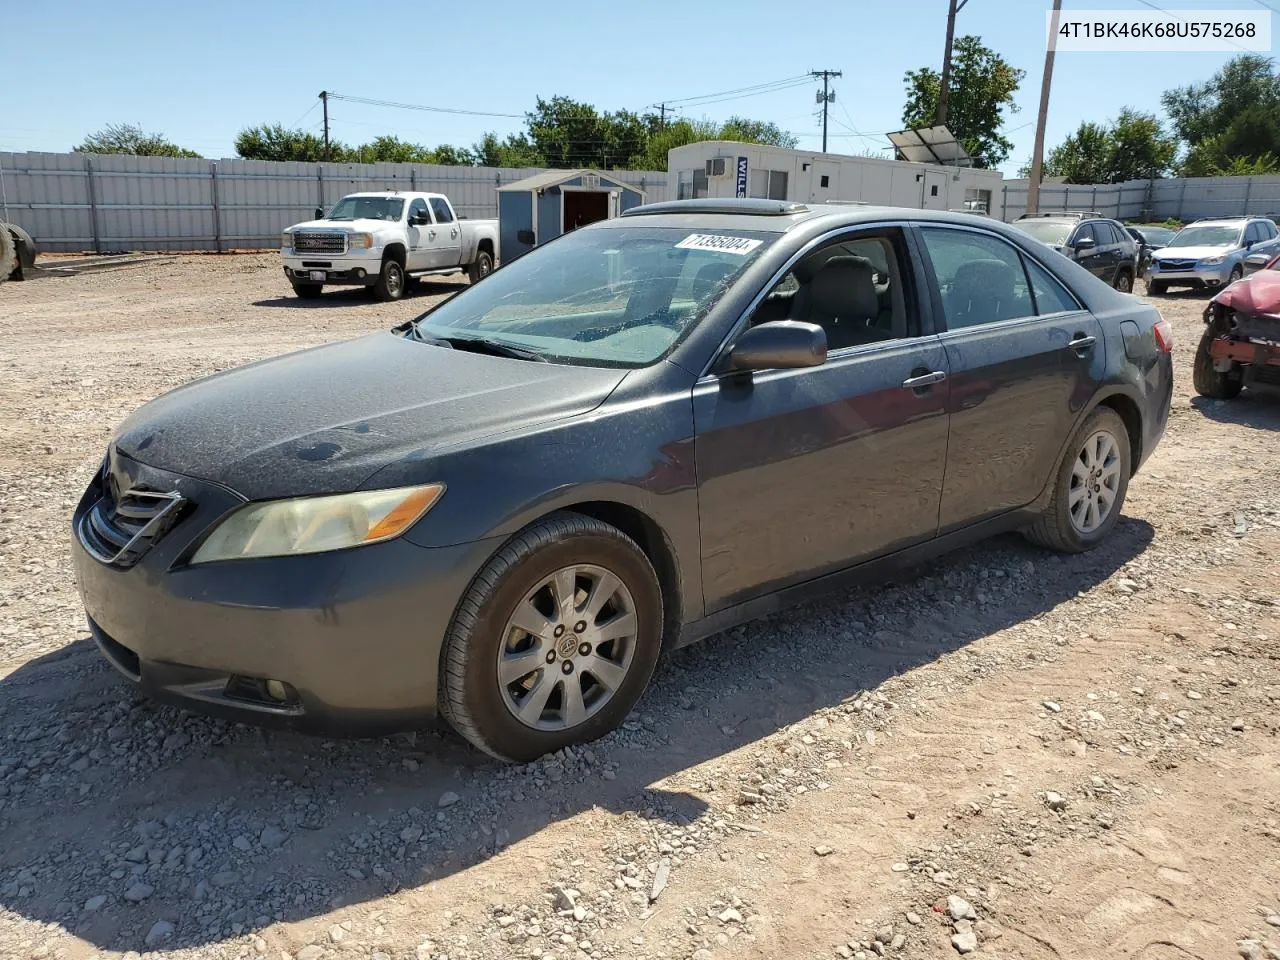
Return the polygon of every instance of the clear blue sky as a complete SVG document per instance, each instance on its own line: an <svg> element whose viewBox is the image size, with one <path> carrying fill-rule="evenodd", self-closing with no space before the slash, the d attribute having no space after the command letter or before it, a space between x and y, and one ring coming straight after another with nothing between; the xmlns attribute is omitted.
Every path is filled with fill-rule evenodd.
<svg viewBox="0 0 1280 960"><path fill-rule="evenodd" d="M832 152L887 145L882 134L900 128L905 69L941 63L947 0L734 0L718 3L658 0L635 4L550 1L376 4L353 0L222 0L207 5L146 0L6 2L0 46L11 85L0 106L0 150L66 150L108 122L136 122L208 157L234 156L234 136L242 126L274 121L319 130L318 93L322 88L369 98L520 115L540 96L563 94L609 109L642 110L652 104L755 85L824 68L843 70L831 118ZM1123 105L1157 111L1163 89L1209 78L1231 55L1218 53L1058 54L1046 142L1051 147L1084 120L1106 120ZM1016 146L1005 167L1014 172L1031 154L1043 59L1045 15L1051 0L970 0L958 19L957 34L974 33L1027 73L1006 130ZM520 120L421 113L339 102L330 107L333 135L355 143L386 131L432 146L442 142L469 145L488 129L504 134L520 127ZM690 108L687 115L722 120L735 113L778 122L810 149L821 145L812 84L772 93ZM1252 0L1153 0L1168 10L1258 8ZM1067 9L1145 9L1135 0L1065 0Z"/></svg>

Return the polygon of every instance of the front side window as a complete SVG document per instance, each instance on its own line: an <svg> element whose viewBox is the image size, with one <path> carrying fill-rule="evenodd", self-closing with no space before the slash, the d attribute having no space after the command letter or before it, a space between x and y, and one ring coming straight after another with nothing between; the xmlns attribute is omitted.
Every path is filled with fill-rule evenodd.
<svg viewBox="0 0 1280 960"><path fill-rule="evenodd" d="M859 233L823 245L805 256L770 290L752 317L752 325L783 319L816 324L825 330L830 351L908 336L909 330L903 264L907 260L900 230Z"/></svg>
<svg viewBox="0 0 1280 960"><path fill-rule="evenodd" d="M440 197L433 197L429 199L431 207L436 223L441 224L450 223L454 221L453 213L445 199Z"/></svg>
<svg viewBox="0 0 1280 960"><path fill-rule="evenodd" d="M404 200L400 198L352 196L341 199L331 211L327 219L338 220L370 219L388 221L398 221L404 209Z"/></svg>
<svg viewBox="0 0 1280 960"><path fill-rule="evenodd" d="M924 244L929 255L948 330L1036 315L1035 307L1020 254L1013 246L1000 238L971 231L923 227Z"/></svg>
<svg viewBox="0 0 1280 960"><path fill-rule="evenodd" d="M718 230L701 233L684 228L637 225L574 231L507 264L476 287L469 287L420 318L416 328L424 338L481 337L537 353L551 361L592 366L643 367L660 359L701 320L708 310L777 237L775 233Z"/></svg>
<svg viewBox="0 0 1280 960"><path fill-rule="evenodd" d="M1093 239L1096 244L1102 243L1094 229L1094 224L1086 223L1080 226L1073 237L1072 243L1077 244L1082 240L1089 239Z"/></svg>
<svg viewBox="0 0 1280 960"><path fill-rule="evenodd" d="M411 222L418 214L427 213L427 204L425 200L421 198L417 198L410 202L408 217Z"/></svg>

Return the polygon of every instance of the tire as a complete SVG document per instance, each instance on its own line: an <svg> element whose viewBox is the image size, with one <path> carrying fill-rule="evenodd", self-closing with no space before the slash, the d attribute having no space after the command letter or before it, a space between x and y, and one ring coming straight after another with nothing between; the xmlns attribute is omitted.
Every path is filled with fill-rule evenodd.
<svg viewBox="0 0 1280 960"><path fill-rule="evenodd" d="M1193 365L1193 384L1197 393L1201 396L1213 399L1232 399L1239 395L1243 386L1243 373L1238 364L1234 364L1231 370L1223 372L1215 369L1213 359L1210 354L1211 344L1215 338L1207 328L1198 344Z"/></svg>
<svg viewBox="0 0 1280 960"><path fill-rule="evenodd" d="M443 647L439 696L440 712L456 731L482 751L502 760L528 761L566 746L593 741L621 724L646 688L660 654L664 603L654 568L637 544L615 527L582 515L560 512L540 520L508 541L474 579L455 614ZM628 638L602 641L586 656L580 640L597 636L587 624L585 604L593 599L591 589L605 579L590 580L593 572L613 575L619 586L600 606L591 625L624 623L629 603L634 631ZM572 621L561 622L556 585L567 568L574 568ZM544 626L545 640L526 632L513 622L520 610L533 612L532 623ZM571 684L576 686L584 713L576 723L569 723ZM596 680L591 665L610 660L609 686ZM509 661L506 684L500 681L499 656ZM526 721L516 717L520 708L527 710Z"/></svg>
<svg viewBox="0 0 1280 960"><path fill-rule="evenodd" d="M1114 288L1121 292L1127 293L1131 293L1133 289L1133 275L1129 270L1125 269L1118 272L1114 284Z"/></svg>
<svg viewBox="0 0 1280 960"><path fill-rule="evenodd" d="M312 299L320 297L323 291L323 287L319 284L304 283L292 283L292 288L296 296L302 299Z"/></svg>
<svg viewBox="0 0 1280 960"><path fill-rule="evenodd" d="M493 257L487 252L482 250L478 252L476 259L467 269L469 281L473 285L493 272Z"/></svg>
<svg viewBox="0 0 1280 960"><path fill-rule="evenodd" d="M7 280L19 269L17 245L13 235L4 223L0 223L0 283Z"/></svg>
<svg viewBox="0 0 1280 960"><path fill-rule="evenodd" d="M406 288L406 277L403 265L397 260L393 258L384 259L377 281L373 286L374 295L379 301L386 302L396 301L403 298Z"/></svg>
<svg viewBox="0 0 1280 960"><path fill-rule="evenodd" d="M1155 280L1148 280L1146 284L1146 291L1148 296L1157 296L1165 294L1167 287L1166 282Z"/></svg>
<svg viewBox="0 0 1280 960"><path fill-rule="evenodd" d="M1132 467L1130 443L1125 423L1116 411L1104 406L1094 410L1074 434L1055 476L1052 495L1046 510L1025 533L1033 543L1063 553L1079 553L1093 548L1106 539L1118 521L1122 510ZM1082 526L1079 517L1073 518L1073 493L1082 486L1088 489L1090 483L1073 483L1090 475L1085 457L1098 449L1095 445L1100 434L1110 438L1109 454L1101 465L1112 476L1112 483L1107 483L1105 473L1098 484L1112 493L1110 505L1095 527ZM1081 505L1087 518L1090 499L1087 494ZM1109 470L1113 454L1115 473Z"/></svg>
<svg viewBox="0 0 1280 960"><path fill-rule="evenodd" d="M1243 265L1237 265L1231 271L1226 285L1229 285L1239 280L1243 277Z"/></svg>

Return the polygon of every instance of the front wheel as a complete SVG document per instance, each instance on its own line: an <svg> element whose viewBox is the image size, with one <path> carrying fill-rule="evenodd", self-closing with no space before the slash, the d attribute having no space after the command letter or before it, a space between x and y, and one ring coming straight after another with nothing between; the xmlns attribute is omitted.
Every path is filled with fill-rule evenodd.
<svg viewBox="0 0 1280 960"><path fill-rule="evenodd" d="M1218 371L1214 365L1214 360L1210 352L1214 337L1210 330L1206 330L1197 348L1193 365L1193 384L1198 394L1204 397L1214 399L1232 399L1239 395L1243 386L1243 377L1239 365L1234 363L1228 371Z"/></svg>
<svg viewBox="0 0 1280 960"><path fill-rule="evenodd" d="M1230 272L1228 280L1228 285L1229 285L1239 280L1243 277L1243 265L1237 265Z"/></svg>
<svg viewBox="0 0 1280 960"><path fill-rule="evenodd" d="M376 299L385 302L400 300L404 295L406 286L406 277L403 265L393 259L388 259L383 262L381 270L373 288Z"/></svg>
<svg viewBox="0 0 1280 960"><path fill-rule="evenodd" d="M1146 284L1146 291L1148 296L1155 296L1162 295L1167 291L1167 286L1166 282L1157 280L1148 280Z"/></svg>
<svg viewBox="0 0 1280 960"><path fill-rule="evenodd" d="M648 684L660 651L663 616L662 594L652 566L637 544L615 527L582 515L558 512L536 523L509 541L475 578L456 612L443 649L439 700L443 716L470 743L500 760L529 761L564 747L597 739L620 725Z"/></svg>
<svg viewBox="0 0 1280 960"><path fill-rule="evenodd" d="M1121 270L1117 276L1114 285L1115 289L1124 293L1131 293L1133 286L1133 275L1127 270Z"/></svg>
<svg viewBox="0 0 1280 960"><path fill-rule="evenodd" d="M322 285L309 283L292 283L292 288L296 296L303 299L312 299L320 297L322 293Z"/></svg>
<svg viewBox="0 0 1280 960"><path fill-rule="evenodd" d="M1074 435L1057 472L1049 505L1026 534L1034 542L1059 552L1076 553L1091 549L1103 541L1118 522L1132 469L1130 441L1124 422L1117 412L1108 407L1099 407L1090 414Z"/></svg>
<svg viewBox="0 0 1280 960"><path fill-rule="evenodd" d="M468 268L468 274L469 282L473 284L478 282L493 271L493 258L487 251L479 251L474 262Z"/></svg>

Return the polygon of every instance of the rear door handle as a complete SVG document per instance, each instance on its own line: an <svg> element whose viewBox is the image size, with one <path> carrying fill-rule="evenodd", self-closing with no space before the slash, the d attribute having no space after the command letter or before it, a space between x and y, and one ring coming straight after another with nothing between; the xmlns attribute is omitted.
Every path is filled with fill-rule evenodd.
<svg viewBox="0 0 1280 960"><path fill-rule="evenodd" d="M1078 334L1075 338L1068 343L1068 347L1081 354L1092 349L1096 342L1096 337L1090 335Z"/></svg>
<svg viewBox="0 0 1280 960"><path fill-rule="evenodd" d="M431 230L428 234L429 239L435 239L436 235L436 231L435 230Z"/></svg>
<svg viewBox="0 0 1280 960"><path fill-rule="evenodd" d="M928 387L946 380L946 373L943 371L934 371L921 375L911 377L903 381L902 386L908 389L919 389Z"/></svg>

